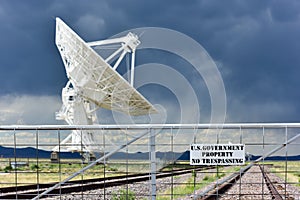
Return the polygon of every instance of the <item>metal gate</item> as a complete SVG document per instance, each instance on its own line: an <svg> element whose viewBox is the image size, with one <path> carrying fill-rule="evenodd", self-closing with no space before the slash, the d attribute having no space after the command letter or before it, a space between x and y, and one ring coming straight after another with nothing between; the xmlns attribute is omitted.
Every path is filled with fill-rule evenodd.
<svg viewBox="0 0 300 200"><path fill-rule="evenodd" d="M0 166L0 190L2 199L37 199L41 198L56 199L203 199L271 199L275 197L283 199L300 199L299 187L300 169L300 155L299 136L300 124L296 123L257 123L255 124L146 124L122 125L64 126L47 125L33 126L0 126L1 161ZM245 144L245 165L227 166L216 165L212 166L202 166L190 165L189 152L191 144L232 144ZM93 130L97 132L94 145L100 146L101 152L94 152L93 156L85 156L90 152L62 152L61 141L73 130L78 130L79 133L88 130ZM279 193L272 192L272 188ZM52 152L53 148L58 152Z"/></svg>

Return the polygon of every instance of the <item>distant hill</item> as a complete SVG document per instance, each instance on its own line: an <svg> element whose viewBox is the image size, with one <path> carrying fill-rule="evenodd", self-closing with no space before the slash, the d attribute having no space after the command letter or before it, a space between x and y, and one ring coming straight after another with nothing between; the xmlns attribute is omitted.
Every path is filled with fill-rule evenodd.
<svg viewBox="0 0 300 200"><path fill-rule="evenodd" d="M20 148L16 148L16 150L13 149L15 148L0 146L0 157L5 158L14 158L15 156L18 158L50 158L50 156L52 152L44 150L32 148L33 147ZM182 153L180 152L157 152L156 154L156 158L163 160L189 160L190 158L190 151L186 151ZM148 160L150 156L148 152L127 153L123 152L118 152L116 153L109 158L112 159L124 159L135 160L133 159L142 160ZM284 156L274 156L266 158L265 160L277 160L299 161L300 159L300 155L296 155L298 156L288 156L287 158ZM77 159L81 158L80 153L62 152L60 154L60 158L69 159ZM259 158L261 156L256 155L252 155L250 160L255 160Z"/></svg>
<svg viewBox="0 0 300 200"><path fill-rule="evenodd" d="M37 158L35 157L42 158L50 158L50 156L52 152L50 151L43 150L30 147L22 148L16 148L16 150L14 150L14 148L0 146L0 157L5 158L11 158L15 157L20 158ZM61 152L60 155L61 158L69 159L76 158L80 158L80 154L78 153L65 152Z"/></svg>
<svg viewBox="0 0 300 200"><path fill-rule="evenodd" d="M286 161L284 160L291 161L300 161L300 155L295 155L297 156L286 156L288 157L282 156L274 156L268 157L264 160L271 161ZM254 155L251 158L251 160L255 160L261 157L262 156L258 156Z"/></svg>
<svg viewBox="0 0 300 200"><path fill-rule="evenodd" d="M50 151L43 150L30 147L22 148L16 148L15 152L13 147L6 147L0 146L0 157L5 158L12 158L16 156L18 158L50 158L50 156L52 152ZM149 159L149 153L147 152L127 153L123 152L118 152L113 155L109 158L116 159L141 159L145 160ZM157 158L162 159L172 160L173 158L177 159L176 158L180 157L182 153L162 152L157 152L156 155ZM60 158L71 159L81 158L80 153L62 152L60 154Z"/></svg>
<svg viewBox="0 0 300 200"><path fill-rule="evenodd" d="M5 158L14 158L15 156L18 158L50 158L52 152L50 151L43 150L30 147L22 148L16 148L16 150L13 149L15 148L10 147L6 147L0 146L0 157ZM116 153L109 158L114 159L127 159L132 160L136 159L145 160L149 159L149 152L126 153L124 153L126 152L118 152ZM157 158L167 160L171 160L179 158L182 154L183 153L162 152L157 152L156 155ZM80 154L78 153L66 152L61 152L60 154L60 158L69 159L74 159L81 158Z"/></svg>

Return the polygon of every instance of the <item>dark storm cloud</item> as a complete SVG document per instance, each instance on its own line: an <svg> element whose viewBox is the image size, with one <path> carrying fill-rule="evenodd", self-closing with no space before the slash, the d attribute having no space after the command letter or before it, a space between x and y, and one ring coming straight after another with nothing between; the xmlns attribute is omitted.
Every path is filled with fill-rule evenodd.
<svg viewBox="0 0 300 200"><path fill-rule="evenodd" d="M299 72L300 57L298 55L300 48L299 40L300 34L300 21L299 17L300 7L299 1L295 0L287 1L262 1L258 0L248 1L233 0L229 1L206 0L194 1L142 1L138 0L118 1L96 1L47 0L43 1L35 0L23 1L19 0L1 0L0 5L0 28L1 38L0 83L1 87L0 95L15 93L20 94L47 94L54 95L59 94L66 81L65 71L54 43L55 16L59 16L68 24L83 38L88 41L105 38L128 29L151 26L174 29L190 36L204 46L211 56L217 63L222 75L226 89L228 102L228 121L298 121L300 111L298 85L300 85Z"/></svg>
<svg viewBox="0 0 300 200"><path fill-rule="evenodd" d="M223 66L220 69L223 74L228 100L228 110L229 116L227 120L256 121L297 121L300 108L298 102L300 95L298 91L298 85L300 84L299 73L300 58L298 54L300 46L299 42L300 32L300 21L299 17L300 7L299 1L287 1L192 1L184 5L178 1L173 1L169 4L165 3L141 2L131 1L131 6L114 1L113 6L127 17L128 23L149 26L162 26L180 31L192 37L205 47L210 55Z"/></svg>
<svg viewBox="0 0 300 200"><path fill-rule="evenodd" d="M229 103L228 111L238 110L241 112L233 112L245 121L258 121L262 120L267 121L297 121L299 118L299 104L297 103L300 96L298 90L298 86L300 82L298 78L300 60L298 54L300 46L298 42L300 33L299 20L299 3L295 1L291 1L288 5L280 5L284 1L271 1L268 5L260 14L248 16L243 20L227 30L228 35L233 36L224 43L223 50L220 54L220 59L226 69L230 69L230 75L224 77ZM290 7L291 14L286 14ZM260 109L255 108L258 104ZM240 106L243 102L244 106ZM252 113L257 113L252 116Z"/></svg>
<svg viewBox="0 0 300 200"><path fill-rule="evenodd" d="M50 5L46 2L43 4L38 1L34 1L33 4L29 4L22 1L1 1L0 6L2 11L0 19L1 23L0 29L1 35L0 41L1 45L1 60L0 67L1 71L0 75L1 79L1 93L17 93L22 94L31 93L53 93L53 86L58 85L56 84L62 82L58 80L64 78L63 72L57 64L60 62L58 55L52 56L56 53L53 41L54 29L54 19L48 14L47 7Z"/></svg>

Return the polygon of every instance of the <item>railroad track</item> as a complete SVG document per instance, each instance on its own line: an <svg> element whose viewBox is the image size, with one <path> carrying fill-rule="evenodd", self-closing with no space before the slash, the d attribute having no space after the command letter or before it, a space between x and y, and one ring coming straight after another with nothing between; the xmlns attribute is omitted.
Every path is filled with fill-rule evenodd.
<svg viewBox="0 0 300 200"><path fill-rule="evenodd" d="M97 189L101 189L111 187L139 182L146 181L150 180L151 176L149 173L140 173L138 174L134 174L118 176L111 177L82 180L70 181L58 188L53 190L48 194L41 198L51 197L62 194L68 194L74 192L82 192ZM0 188L0 199L32 199L57 183L50 183L48 184L37 184L22 186L12 187ZM190 173L194 171L200 171L213 168L211 167L197 167L199 168L187 169L180 169L169 171L157 172L156 177L158 179L162 178Z"/></svg>
<svg viewBox="0 0 300 200"><path fill-rule="evenodd" d="M284 198L278 191L276 187L271 180L264 169L261 165L255 165L241 173L237 173L231 176L229 180L224 183L219 185L209 192L204 195L198 197L195 199L208 200L213 200L218 199L222 200L233 199L239 198L237 199L248 197L252 199L262 199L262 195L264 199L284 200ZM247 171L254 167L257 169L248 173L250 174L246 174ZM227 192L234 187L239 188L232 191L233 192ZM243 175L245 179L251 177L247 180L242 180L238 182L242 177ZM262 179L265 179L263 184ZM290 199L295 199L293 198L287 198ZM286 195L288 196L288 194L284 194Z"/></svg>
<svg viewBox="0 0 300 200"><path fill-rule="evenodd" d="M227 181L225 183L219 184L216 186L214 186L212 190L204 193L204 194L199 196L193 199L209 200L213 200L218 199L222 196L221 195L226 193L236 182L242 178L242 176L251 168L249 168L247 169L241 173L234 173L230 176L229 176Z"/></svg>
<svg viewBox="0 0 300 200"><path fill-rule="evenodd" d="M260 168L265 181L268 188L271 194L272 198L272 199L277 200L283 200L282 196L280 195L278 191L274 185L271 181L267 174L261 165L259 165Z"/></svg>

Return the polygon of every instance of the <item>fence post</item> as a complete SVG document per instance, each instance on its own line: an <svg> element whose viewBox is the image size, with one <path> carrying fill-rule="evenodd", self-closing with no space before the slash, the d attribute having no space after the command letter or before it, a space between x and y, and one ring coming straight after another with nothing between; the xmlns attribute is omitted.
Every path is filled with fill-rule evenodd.
<svg viewBox="0 0 300 200"><path fill-rule="evenodd" d="M151 199L154 200L156 199L156 159L155 142L155 132L153 128L151 128L150 131L150 142L149 140L150 146L150 150L151 168L151 189L150 187L151 193Z"/></svg>

